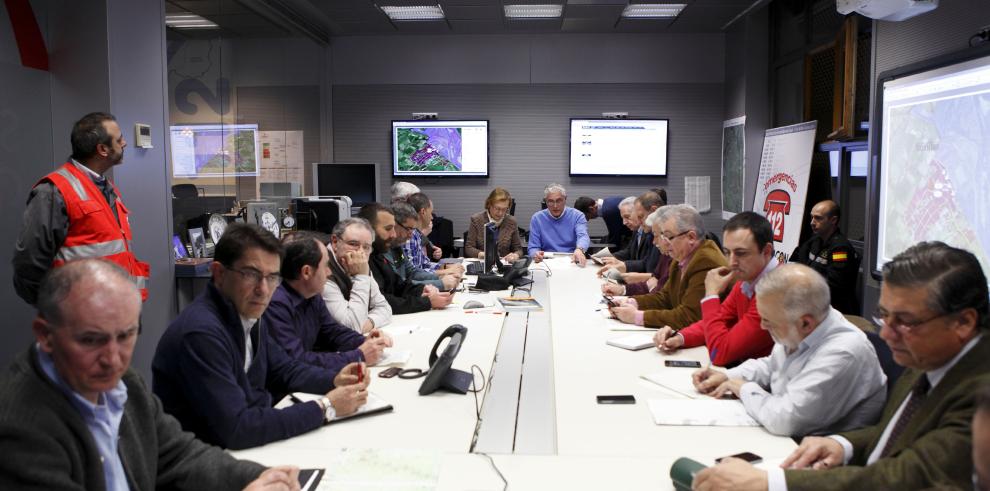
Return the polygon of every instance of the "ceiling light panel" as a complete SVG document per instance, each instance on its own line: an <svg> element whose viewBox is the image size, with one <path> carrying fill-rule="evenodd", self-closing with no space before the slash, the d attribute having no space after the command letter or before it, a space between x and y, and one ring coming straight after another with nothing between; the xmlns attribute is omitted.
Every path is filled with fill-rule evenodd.
<svg viewBox="0 0 990 491"><path fill-rule="evenodd" d="M191 14L166 14L165 21L166 26L177 29L217 29L219 26L213 22L206 19L198 15L189 13Z"/></svg>
<svg viewBox="0 0 990 491"><path fill-rule="evenodd" d="M631 4L626 6L622 13L622 17L629 18L676 18L686 6L686 4Z"/></svg>
<svg viewBox="0 0 990 491"><path fill-rule="evenodd" d="M442 20L445 16L442 8L438 5L408 6L387 6L378 6L392 21L398 21Z"/></svg>
<svg viewBox="0 0 990 491"><path fill-rule="evenodd" d="M563 5L559 4L545 4L527 5L504 5L504 13L507 18L518 19L535 19L556 18L562 16Z"/></svg>

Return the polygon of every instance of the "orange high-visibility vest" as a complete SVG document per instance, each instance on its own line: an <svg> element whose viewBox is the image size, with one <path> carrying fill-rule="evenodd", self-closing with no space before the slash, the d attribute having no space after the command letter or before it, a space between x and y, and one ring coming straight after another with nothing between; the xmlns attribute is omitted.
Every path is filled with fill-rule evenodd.
<svg viewBox="0 0 990 491"><path fill-rule="evenodd" d="M138 260L132 251L132 238L127 209L122 203L118 189L110 183L118 197L115 204L119 219L119 224L102 192L85 172L79 169L70 161L48 175L38 182L50 181L56 186L64 199L69 220L68 236L54 257L53 267L60 267L70 260L85 258L101 258L121 266L131 277L140 290L143 301L147 299L147 282L150 272L149 264Z"/></svg>

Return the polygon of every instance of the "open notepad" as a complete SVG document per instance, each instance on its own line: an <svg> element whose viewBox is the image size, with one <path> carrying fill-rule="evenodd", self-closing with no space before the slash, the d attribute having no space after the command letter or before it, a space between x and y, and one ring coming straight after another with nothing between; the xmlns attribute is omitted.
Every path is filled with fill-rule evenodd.
<svg viewBox="0 0 990 491"><path fill-rule="evenodd" d="M647 333L634 333L610 339L606 341L608 345L634 351L640 350L652 347L654 346L653 337L653 332Z"/></svg>
<svg viewBox="0 0 990 491"><path fill-rule="evenodd" d="M337 416L326 424L332 424L336 422L393 411L393 406L379 396L369 390L367 402L355 412L346 416ZM291 399L297 403L303 403L311 401L316 401L323 397L323 394L312 394L297 392L290 395Z"/></svg>
<svg viewBox="0 0 990 491"><path fill-rule="evenodd" d="M412 353L410 350L396 350L392 348L385 348L381 359L373 366L382 367L403 366L408 362L411 357Z"/></svg>
<svg viewBox="0 0 990 491"><path fill-rule="evenodd" d="M659 425L690 426L760 426L758 422L748 415L742 403L737 400L706 399L650 399L648 404L655 423Z"/></svg>

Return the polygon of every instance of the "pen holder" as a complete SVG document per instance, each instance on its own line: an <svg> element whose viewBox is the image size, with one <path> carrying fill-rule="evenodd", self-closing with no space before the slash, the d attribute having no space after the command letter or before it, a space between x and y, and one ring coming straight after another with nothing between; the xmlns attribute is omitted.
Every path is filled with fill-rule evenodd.
<svg viewBox="0 0 990 491"><path fill-rule="evenodd" d="M697 461L684 457L675 460L670 469L670 474L675 490L680 491L691 491L693 479L696 474L707 467Z"/></svg>

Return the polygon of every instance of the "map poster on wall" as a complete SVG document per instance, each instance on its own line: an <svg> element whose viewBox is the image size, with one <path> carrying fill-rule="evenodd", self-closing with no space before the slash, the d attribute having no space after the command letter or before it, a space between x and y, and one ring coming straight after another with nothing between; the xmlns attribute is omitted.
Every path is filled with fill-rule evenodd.
<svg viewBox="0 0 990 491"><path fill-rule="evenodd" d="M803 216L817 121L811 121L794 125L766 130L754 203L753 210L766 216L772 227L775 254L779 261L786 262L793 250L797 247L800 235Z"/></svg>
<svg viewBox="0 0 990 491"><path fill-rule="evenodd" d="M722 181L722 218L727 220L744 209L745 155L745 116L732 119L723 122L722 157L721 177Z"/></svg>
<svg viewBox="0 0 990 491"><path fill-rule="evenodd" d="M259 183L284 182L299 183L301 187L304 180L303 131L259 131L260 159L260 168Z"/></svg>

